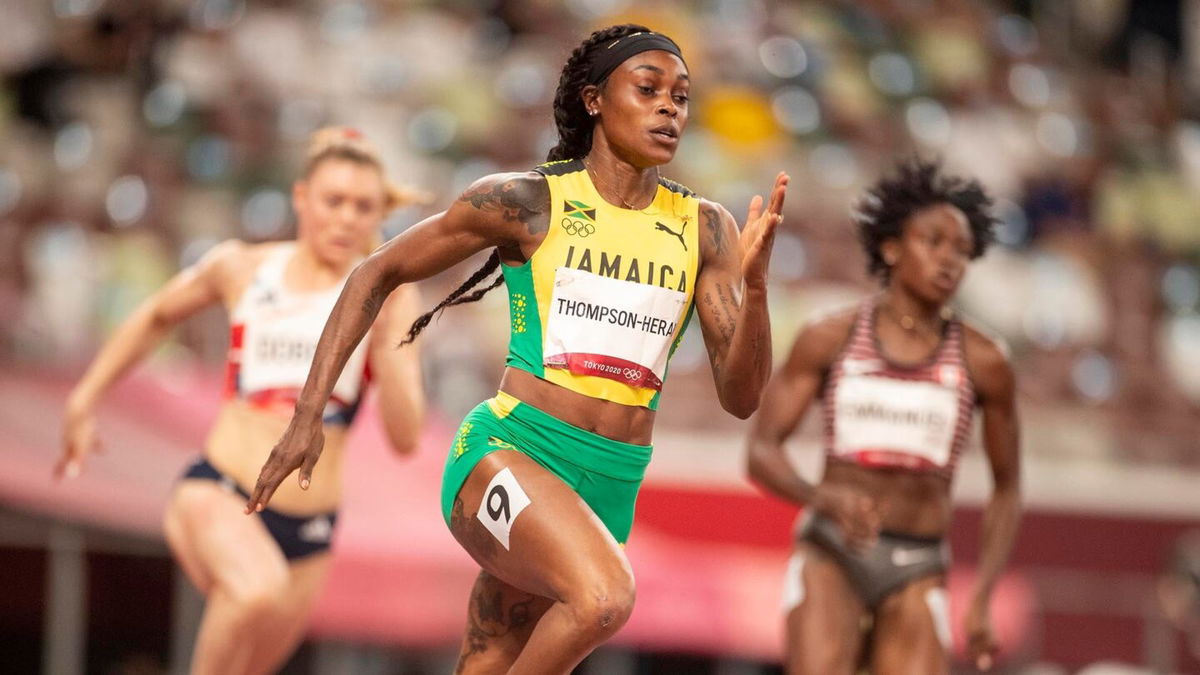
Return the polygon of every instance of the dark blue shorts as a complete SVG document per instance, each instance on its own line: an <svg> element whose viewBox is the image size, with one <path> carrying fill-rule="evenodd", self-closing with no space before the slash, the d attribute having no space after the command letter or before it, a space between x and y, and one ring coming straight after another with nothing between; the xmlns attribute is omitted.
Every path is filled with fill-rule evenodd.
<svg viewBox="0 0 1200 675"><path fill-rule="evenodd" d="M265 507L258 515L288 561L292 561L329 550L331 540L337 517L337 512L301 517L290 516ZM206 459L202 457L190 466L181 479L215 480L226 492L235 492L248 500L250 496L230 478L222 473Z"/></svg>

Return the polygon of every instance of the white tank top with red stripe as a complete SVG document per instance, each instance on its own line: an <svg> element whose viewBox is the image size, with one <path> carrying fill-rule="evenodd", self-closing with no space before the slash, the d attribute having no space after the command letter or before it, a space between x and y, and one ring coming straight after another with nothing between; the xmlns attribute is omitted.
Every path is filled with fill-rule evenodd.
<svg viewBox="0 0 1200 675"><path fill-rule="evenodd" d="M969 435L976 395L965 364L962 323L955 318L947 322L938 349L922 363L908 365L889 362L880 347L874 328L878 299L872 298L861 304L848 342L831 367L823 393L826 459L853 462L863 466L933 472L950 479Z"/></svg>
<svg viewBox="0 0 1200 675"><path fill-rule="evenodd" d="M231 335L226 372L226 397L246 399L254 407L290 415L308 374L319 338L329 315L341 292L345 279L326 290L307 293L289 292L284 281L285 269L295 251L295 242L278 245L258 267L254 278L231 314ZM324 416L325 424L348 425L356 413L369 380L366 336L352 354L335 386Z"/></svg>

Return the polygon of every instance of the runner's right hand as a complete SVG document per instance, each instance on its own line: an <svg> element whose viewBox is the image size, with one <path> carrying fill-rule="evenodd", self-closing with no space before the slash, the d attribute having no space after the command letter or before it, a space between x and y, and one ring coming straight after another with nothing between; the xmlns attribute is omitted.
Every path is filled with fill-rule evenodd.
<svg viewBox="0 0 1200 675"><path fill-rule="evenodd" d="M324 435L321 421L302 420L300 415L295 415L281 438L276 444L262 468L255 487L245 508L245 513L249 514L264 509L279 485L286 477L299 468L299 482L302 489L307 490L310 484L312 471L318 461L324 445Z"/></svg>
<svg viewBox="0 0 1200 675"><path fill-rule="evenodd" d="M811 505L818 512L834 520L841 530L850 548L859 552L869 549L876 543L881 525L881 518L875 501L867 495L851 488L840 486L818 485Z"/></svg>

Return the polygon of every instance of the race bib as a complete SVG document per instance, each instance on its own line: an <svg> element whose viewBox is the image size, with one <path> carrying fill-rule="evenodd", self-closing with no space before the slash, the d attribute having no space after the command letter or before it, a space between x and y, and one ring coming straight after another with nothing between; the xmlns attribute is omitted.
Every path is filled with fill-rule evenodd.
<svg viewBox="0 0 1200 675"><path fill-rule="evenodd" d="M241 357L240 382L241 390L250 394L280 390L298 390L305 382L314 357L316 345L329 312L322 306L318 311L299 312L295 315L266 318L247 324L244 334ZM358 398L367 356L366 344L370 338L365 337L350 357L334 387L331 397L343 403L352 402Z"/></svg>
<svg viewBox="0 0 1200 675"><path fill-rule="evenodd" d="M603 377L645 389L660 390L672 342L686 302L686 294L680 291L606 277L579 270L564 267L557 269L544 339L544 367L566 369L573 374Z"/></svg>
<svg viewBox="0 0 1200 675"><path fill-rule="evenodd" d="M855 456L865 453L899 453L938 466L944 466L950 459L955 430L955 419L958 407L958 394L955 388L927 382L900 381L870 376L845 376L838 382L834 404L835 408L834 454L841 456Z"/></svg>

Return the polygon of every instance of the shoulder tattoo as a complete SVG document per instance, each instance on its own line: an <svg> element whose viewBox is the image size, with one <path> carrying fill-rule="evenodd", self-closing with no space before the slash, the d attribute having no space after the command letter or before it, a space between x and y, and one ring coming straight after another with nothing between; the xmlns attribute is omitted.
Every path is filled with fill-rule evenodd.
<svg viewBox="0 0 1200 675"><path fill-rule="evenodd" d="M530 235L543 233L548 229L549 186L543 178L516 177L508 179L484 182L471 187L459 198L460 202L467 203L477 210L498 214L505 222L519 222L525 225Z"/></svg>

